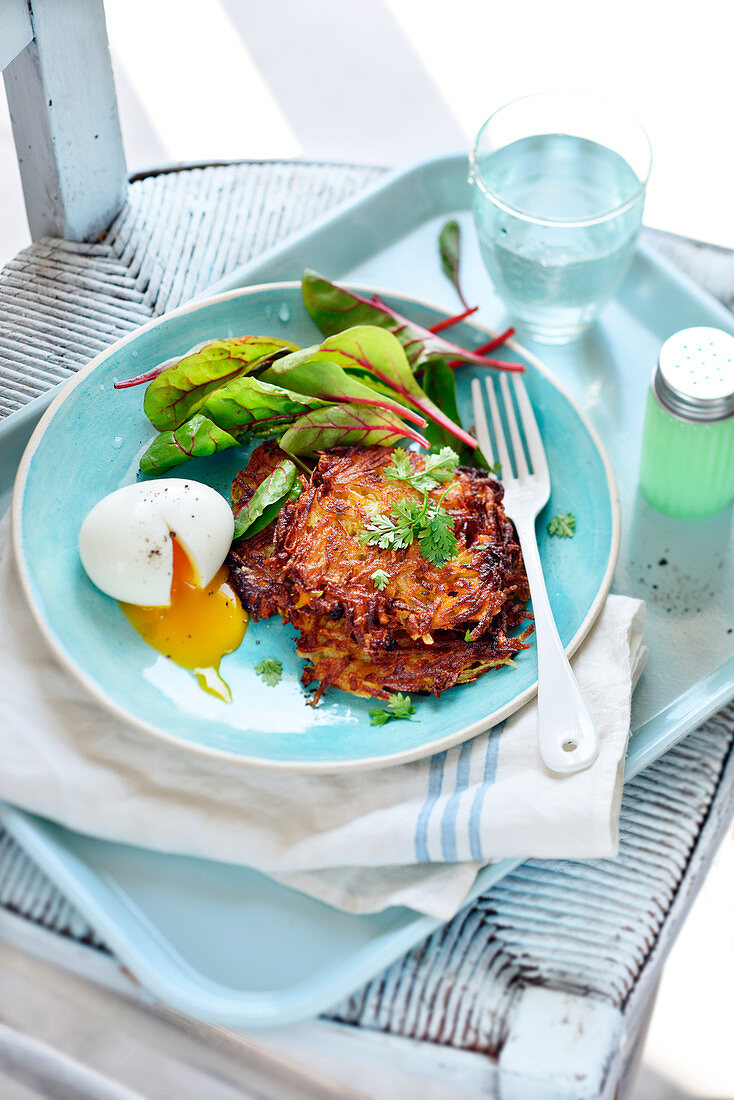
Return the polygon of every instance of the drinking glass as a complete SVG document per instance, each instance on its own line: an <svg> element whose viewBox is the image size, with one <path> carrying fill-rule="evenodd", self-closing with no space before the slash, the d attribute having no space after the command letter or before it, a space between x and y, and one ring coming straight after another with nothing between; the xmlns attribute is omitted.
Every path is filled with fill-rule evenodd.
<svg viewBox="0 0 734 1100"><path fill-rule="evenodd" d="M483 124L470 157L472 203L482 256L496 290L510 312L535 340L560 344L575 339L591 324L600 307L613 294L630 263L643 212L645 191L651 165L651 146L643 128L623 111L595 96L566 93L544 93L525 97L500 108Z"/></svg>

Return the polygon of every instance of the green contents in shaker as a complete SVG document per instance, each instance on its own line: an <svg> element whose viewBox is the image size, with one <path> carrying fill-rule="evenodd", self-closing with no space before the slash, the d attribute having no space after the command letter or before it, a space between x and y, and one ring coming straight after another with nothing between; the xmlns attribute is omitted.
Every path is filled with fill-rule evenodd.
<svg viewBox="0 0 734 1100"><path fill-rule="evenodd" d="M734 500L734 337L717 329L696 327L676 334L663 345L648 394L640 470L640 486L651 505L670 515L688 519L704 517L720 511Z"/></svg>

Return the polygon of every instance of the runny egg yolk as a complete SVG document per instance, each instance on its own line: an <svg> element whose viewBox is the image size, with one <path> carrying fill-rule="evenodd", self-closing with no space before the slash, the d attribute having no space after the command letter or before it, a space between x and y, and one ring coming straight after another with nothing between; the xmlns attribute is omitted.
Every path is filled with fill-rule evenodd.
<svg viewBox="0 0 734 1100"><path fill-rule="evenodd" d="M219 674L219 665L223 656L237 649L243 639L249 619L227 582L227 570L224 564L204 588L197 583L198 577L183 547L172 536L173 552L173 571L170 606L148 607L122 602L120 606L129 622L148 644L180 666L193 671L202 689L230 703L231 691Z"/></svg>

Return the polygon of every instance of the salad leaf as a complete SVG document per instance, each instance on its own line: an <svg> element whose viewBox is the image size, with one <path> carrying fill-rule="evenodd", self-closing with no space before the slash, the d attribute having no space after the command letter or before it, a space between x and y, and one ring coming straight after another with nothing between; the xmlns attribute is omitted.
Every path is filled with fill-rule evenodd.
<svg viewBox="0 0 734 1100"><path fill-rule="evenodd" d="M391 446L404 437L411 438L424 447L428 446L425 439L406 425L389 411L344 404L336 404L305 415L295 422L280 439L280 446L284 451L297 455L313 455L328 448L341 445L376 445Z"/></svg>
<svg viewBox="0 0 734 1100"><path fill-rule="evenodd" d="M460 261L461 245L460 228L458 222L454 220L449 220L444 224L439 235L439 251L443 273L445 274L455 288L465 311L470 308L461 288L460 277Z"/></svg>
<svg viewBox="0 0 734 1100"><path fill-rule="evenodd" d="M258 378L247 375L238 377L214 390L207 396L201 408L202 412L221 427L235 433L239 433L254 425L266 427L271 423L275 429L281 423L285 424L303 414L307 409L321 406L326 403L316 398L303 395L264 381L264 375Z"/></svg>
<svg viewBox="0 0 734 1100"><path fill-rule="evenodd" d="M461 426L462 422L458 410L456 394L456 376L445 360L435 359L427 363L422 380L424 389L429 398L442 409L451 420ZM472 450L462 446L458 448L460 464L473 465L487 469L491 473L497 473L499 468L491 468L479 447ZM430 422L424 432L433 446L457 445L451 434L436 424Z"/></svg>
<svg viewBox="0 0 734 1100"><path fill-rule="evenodd" d="M279 339L260 336L244 336L229 339L213 341L174 362L152 380L146 390L144 401L144 412L153 425L161 431L176 429L195 412L199 411L209 393L234 377L247 373L264 360L279 352L293 349L295 345Z"/></svg>
<svg viewBox="0 0 734 1100"><path fill-rule="evenodd" d="M458 410L456 395L456 376L444 359L433 359L426 364L422 380L423 388L428 398L441 409L457 425L462 426ZM453 443L455 438L443 427L431 421L424 432L433 446L441 446ZM463 458L467 457L467 449L463 447L464 453Z"/></svg>
<svg viewBox="0 0 734 1100"><path fill-rule="evenodd" d="M324 334L330 336L356 325L378 326L391 332L403 346L410 366L413 371L426 365L429 359L437 356L487 367L495 367L493 360L455 345L440 336L402 316L376 297L369 298L331 283L311 269L306 269L302 281L302 294L307 311ZM497 368L521 371L525 368L518 363Z"/></svg>
<svg viewBox="0 0 734 1100"><path fill-rule="evenodd" d="M477 447L476 440L451 421L440 408L428 399L414 377L401 344L393 334L373 325L359 325L339 333L324 342L311 362L325 359L337 364L353 378L372 388L396 398L401 405L412 406L441 425L445 430L473 449Z"/></svg>
<svg viewBox="0 0 734 1100"><path fill-rule="evenodd" d="M289 355L277 361L260 376L267 382L285 386L298 393L320 398L324 402L353 402L386 409L416 424L422 428L427 424L425 419L395 401L395 395L387 388L387 395L393 399L386 401L382 395L382 391L378 392L346 373L342 366L328 358L323 346L315 346Z"/></svg>
<svg viewBox="0 0 734 1100"><path fill-rule="evenodd" d="M167 431L159 434L151 443L140 460L140 471L150 476L160 475L195 457L207 457L222 450L238 445L237 439L201 414L196 414L174 431Z"/></svg>
<svg viewBox="0 0 734 1100"><path fill-rule="evenodd" d="M275 501L264 509L260 517L253 522L243 537L248 539L261 531L276 519L284 504L290 501L295 502L301 494L302 490L301 484L298 480L291 491L284 497Z"/></svg>
<svg viewBox="0 0 734 1100"><path fill-rule="evenodd" d="M300 484L296 467L290 460L284 458L258 486L250 500L235 514L234 538L250 537L267 525L272 520L297 486L296 499L300 492ZM256 521L262 520L267 513L267 520L256 525Z"/></svg>

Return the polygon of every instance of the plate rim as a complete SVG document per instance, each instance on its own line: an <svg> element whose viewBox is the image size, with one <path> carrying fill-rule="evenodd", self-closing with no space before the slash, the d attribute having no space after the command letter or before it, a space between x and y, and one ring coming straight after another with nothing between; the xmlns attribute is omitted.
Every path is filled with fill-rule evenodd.
<svg viewBox="0 0 734 1100"><path fill-rule="evenodd" d="M537 695L537 680L504 705L478 721L423 745L386 754L353 760L329 761L274 760L207 746L175 736L159 726L131 714L115 702L75 661L48 626L34 596L31 577L22 552L22 509L25 485L32 460L57 411L80 384L112 355L143 334L176 317L201 310L220 302L245 297L264 291L301 289L301 280L284 280L258 284L192 300L145 323L105 348L70 378L47 408L33 432L20 460L14 484L11 505L11 544L15 565L25 597L35 621L57 660L98 703L119 720L145 732L182 751L233 765L270 771L323 774L378 770L433 756L456 746L499 724ZM609 558L596 594L582 622L565 649L567 656L572 657L595 623L610 591L619 554L621 534L621 511L617 483L611 463L597 430L569 392L540 358L514 339L509 339L505 345L524 357L567 401L581 420L602 461L607 481L611 514L611 534ZM449 315L444 307L401 292L345 280L342 285L361 293L376 293ZM490 337L495 334L483 325L470 320L471 326Z"/></svg>

